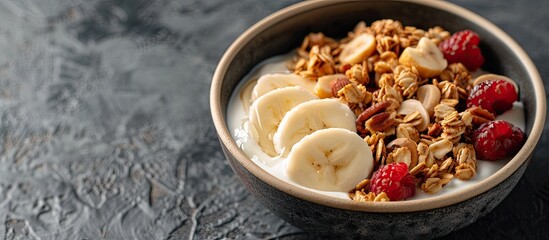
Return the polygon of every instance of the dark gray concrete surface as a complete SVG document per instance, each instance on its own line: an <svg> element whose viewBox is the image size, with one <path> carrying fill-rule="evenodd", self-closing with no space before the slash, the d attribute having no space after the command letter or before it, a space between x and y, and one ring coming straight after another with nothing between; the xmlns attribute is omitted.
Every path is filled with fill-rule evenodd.
<svg viewBox="0 0 549 240"><path fill-rule="evenodd" d="M208 99L210 81L217 62L225 50L237 36L259 19L296 1L292 0L248 0L236 1L214 0L1 0L0 5L0 179L0 239L209 239L224 238L249 239L310 239L315 238L284 222L257 203L233 174L221 151L210 117ZM492 212L466 228L448 235L445 239L549 239L549 138L547 125L539 146L524 177L510 195ZM521 44L536 64L544 80L549 82L549 25L545 16L549 9L549 1L519 1L451 0L493 21Z"/></svg>

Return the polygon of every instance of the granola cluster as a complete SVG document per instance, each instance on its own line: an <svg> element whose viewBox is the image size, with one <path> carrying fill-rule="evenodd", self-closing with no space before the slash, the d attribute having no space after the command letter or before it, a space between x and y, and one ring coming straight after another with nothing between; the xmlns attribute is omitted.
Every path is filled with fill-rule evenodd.
<svg viewBox="0 0 549 240"><path fill-rule="evenodd" d="M454 178L468 180L476 176L476 154L470 139L470 134L474 128L495 118L489 111L476 107L467 109L464 104L473 86L471 74L462 63L449 64L439 75L424 78L417 67L399 63L399 58L406 47L415 47L423 37L437 44L452 35L439 26L425 30L410 26L405 26L400 22L388 19L373 22L369 27L362 21L344 39L336 40L328 37L321 33L312 33L306 36L289 68L297 74L313 80L329 75L344 74L330 83L333 97L348 105L357 116L356 122L358 133L371 148L377 169L381 165L396 162L405 162L421 190L427 193L435 194ZM360 62L351 64L342 61L339 56L352 41L363 33L368 33L375 38L375 51ZM388 197L382 193L377 195L369 191L369 179L359 183L350 194L351 198L358 201L389 201Z"/></svg>

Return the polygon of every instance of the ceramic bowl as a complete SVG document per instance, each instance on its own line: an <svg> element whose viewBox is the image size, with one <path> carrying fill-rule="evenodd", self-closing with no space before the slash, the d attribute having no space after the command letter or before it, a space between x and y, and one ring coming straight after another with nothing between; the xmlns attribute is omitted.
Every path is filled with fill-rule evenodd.
<svg viewBox="0 0 549 240"><path fill-rule="evenodd" d="M230 46L220 61L213 77L210 95L212 117L223 149L230 164L243 183L264 206L291 224L310 232L349 237L361 237L377 239L416 238L431 238L440 236L470 224L490 211L504 199L522 176L542 132L545 119L546 103L543 84L536 67L518 44L496 26L478 15L458 6L442 1L305 1L273 13L248 29ZM360 20L367 23L386 18L398 20L405 24L425 29L438 25L451 32L467 29L475 31L482 37L481 48L486 58L485 70L508 76L517 81L520 87L520 98L525 107L527 141L514 158L493 175L469 187L444 195L408 201L367 203L335 198L304 190L283 181L269 174L253 162L237 146L227 126L227 108L230 96L244 76L259 62L273 56L286 53L296 48L309 32L322 32L331 37L344 37Z"/></svg>

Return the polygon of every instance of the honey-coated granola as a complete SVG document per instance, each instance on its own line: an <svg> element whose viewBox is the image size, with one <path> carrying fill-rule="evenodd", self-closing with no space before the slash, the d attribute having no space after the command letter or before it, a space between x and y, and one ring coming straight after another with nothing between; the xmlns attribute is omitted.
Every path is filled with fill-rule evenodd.
<svg viewBox="0 0 549 240"><path fill-rule="evenodd" d="M462 180L468 180L475 177L477 169L475 150L468 135L474 127L495 119L491 113L479 107L467 109L464 103L473 87L472 75L462 63L449 64L435 75L422 69L399 60L406 48L415 48L422 44L421 40L426 38L436 45L452 36L449 32L438 26L425 30L410 26L405 26L399 21L385 19L373 22L369 26L364 22L360 22L345 38L338 40L328 37L321 33L312 33L305 37L289 68L297 74L314 81L323 76L337 74L345 74L346 78L339 78L331 82L332 98L336 98L349 106L357 116L357 130L371 148L376 168L381 165L393 162L405 162L409 167L410 174L415 177L417 185L424 192L433 194L438 192L455 177ZM356 38L364 34L374 37L375 48L371 54L363 59L350 56L342 57ZM357 201L391 201L385 193L375 194L369 190L369 178L357 184L357 187L349 193L350 198ZM407 101L419 101L424 109L399 111L399 107Z"/></svg>

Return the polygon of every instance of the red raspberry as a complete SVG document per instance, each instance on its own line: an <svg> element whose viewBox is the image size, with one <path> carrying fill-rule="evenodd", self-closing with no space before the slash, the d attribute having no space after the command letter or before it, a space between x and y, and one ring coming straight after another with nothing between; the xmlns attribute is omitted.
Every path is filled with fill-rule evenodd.
<svg viewBox="0 0 549 240"><path fill-rule="evenodd" d="M496 115L500 114L512 108L513 102L517 101L518 97L516 90L513 84L507 81L500 79L495 80L489 80L476 85L471 91L467 101L467 108L477 106L487 110Z"/></svg>
<svg viewBox="0 0 549 240"><path fill-rule="evenodd" d="M511 156L520 150L525 140L525 135L520 128L514 126L509 122L501 120L495 120L481 125L480 127L473 132L473 143L476 153L477 158L479 159L492 161L501 159L505 157Z"/></svg>
<svg viewBox="0 0 549 240"><path fill-rule="evenodd" d="M455 63L460 62L466 66L468 70L473 71L481 67L484 62L484 58L480 49L477 45L480 43L480 39L478 35L474 32L470 30L466 30L454 33L450 38L445 40L438 45L448 63Z"/></svg>
<svg viewBox="0 0 549 240"><path fill-rule="evenodd" d="M415 180L413 176L409 174L408 170L408 166L404 163L391 163L389 164L380 166L379 168L373 175L370 182L370 191L378 194L382 192L385 192L391 201L396 201L408 198L415 195Z"/></svg>

